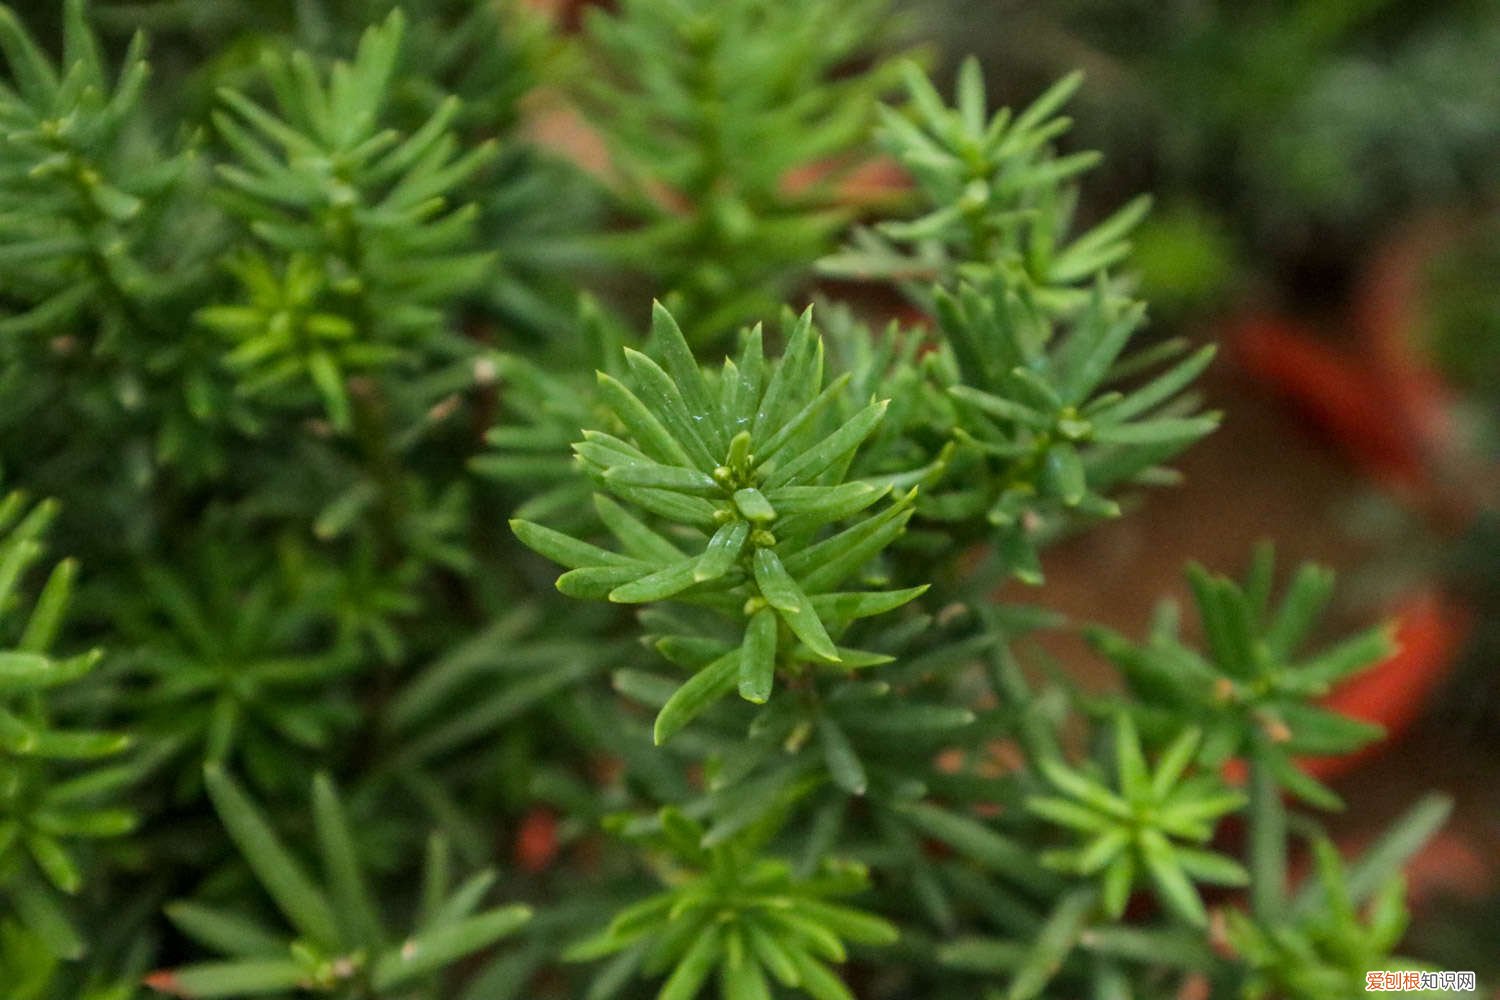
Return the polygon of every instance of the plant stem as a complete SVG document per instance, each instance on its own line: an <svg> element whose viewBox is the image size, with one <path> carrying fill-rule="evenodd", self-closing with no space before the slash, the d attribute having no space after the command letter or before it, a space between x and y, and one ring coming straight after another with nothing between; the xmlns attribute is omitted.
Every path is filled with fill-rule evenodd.
<svg viewBox="0 0 1500 1000"><path fill-rule="evenodd" d="M400 525L404 515L400 464L392 449L386 405L380 386L372 378L361 376L349 380L348 385L354 428L354 435L362 456L365 468L377 487L379 496L373 525L381 544L383 561L390 563L397 561L402 553Z"/></svg>
<svg viewBox="0 0 1500 1000"><path fill-rule="evenodd" d="M1258 740L1252 747L1250 758L1249 849L1250 887L1252 911L1257 918L1265 921L1280 914L1286 903L1286 858L1287 818L1285 806L1271 770L1264 758L1264 751Z"/></svg>
<svg viewBox="0 0 1500 1000"><path fill-rule="evenodd" d="M987 654L985 663L989 676L997 691L1007 703L1018 711L1018 736L1025 749L1028 760L1034 762L1045 757L1056 756L1059 752L1055 735L1045 717L1034 711L1035 698L1009 645L1009 639L999 641ZM987 628L994 629L999 627L989 617Z"/></svg>

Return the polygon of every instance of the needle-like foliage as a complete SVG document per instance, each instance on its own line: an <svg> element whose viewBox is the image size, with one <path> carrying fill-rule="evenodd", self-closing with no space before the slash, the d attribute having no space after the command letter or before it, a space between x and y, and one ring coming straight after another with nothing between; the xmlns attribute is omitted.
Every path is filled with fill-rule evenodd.
<svg viewBox="0 0 1500 1000"><path fill-rule="evenodd" d="M892 82L888 67L840 74L848 66L879 58L876 46L892 15L890 0L820 0L794 5L747 0L626 0L615 14L590 11L587 39L604 72L590 79L585 102L605 138L628 207L642 224L609 245L628 267L647 270L659 288L676 294L674 307L694 343L722 342L741 323L771 311L821 256L830 251L853 213L838 196L837 181L871 151L867 138L877 96Z"/></svg>
<svg viewBox="0 0 1500 1000"><path fill-rule="evenodd" d="M826 965L847 959L847 945L889 945L897 939L897 929L885 920L831 900L860 893L868 877L863 866L824 859L815 875L799 879L788 862L763 856L758 849L770 830L753 828L733 840L705 848L703 827L677 811L665 810L654 846L668 853L666 877L673 883L669 889L624 909L601 933L574 946L569 955L578 961L626 952L604 975L627 974L638 967L646 975L668 973L657 1000L689 1000L714 979L726 1000L761 1000L772 996L772 982L818 1000L852 1000L852 994Z"/></svg>
<svg viewBox="0 0 1500 1000"><path fill-rule="evenodd" d="M8 1000L326 996L338 1000L774 1000L1352 996L1361 966L1386 966L1406 920L1398 871L1447 815L1442 798L1425 801L1347 864L1317 846L1318 875L1291 889L1294 837L1321 844L1315 807L1338 804L1301 759L1356 750L1376 733L1319 705L1334 685L1389 651L1382 628L1341 640L1314 629L1332 580L1300 569L1276 603L1268 549L1242 584L1191 569L1199 630L1164 612L1140 644L1012 598L1008 578L1039 584L1049 543L1129 510L1132 489L1171 480L1166 464L1216 426L1195 391L1214 349L1156 335L1130 275L1130 237L1147 204L1079 207L1094 154L1072 151L1062 107L1083 81L1070 75L1018 113L993 109L977 62L960 69L954 102L888 46L901 24L888 0L630 0L590 10L573 36L520 0L232 0L65 3L0 9L0 466L16 494L0 502L0 993ZM1032 642L1042 630L1083 631L1125 680L1109 695L1077 691ZM818 260L861 289L833 282L804 310ZM541 147L591 150L595 161L571 166ZM486 903L498 867L514 905ZM47 532L72 559L48 569ZM904 74L905 104L876 109Z"/></svg>
<svg viewBox="0 0 1500 1000"><path fill-rule="evenodd" d="M78 894L85 877L75 847L90 840L123 836L136 828L136 816L108 802L134 775L130 767L107 762L129 747L129 735L60 725L49 702L54 689L78 682L96 668L102 655L98 650L60 657L48 654L61 628L78 566L68 560L49 570L32 606L16 613L24 600L21 583L43 556L43 537L56 512L55 503L32 505L17 492L0 501L0 609L6 642L0 654L0 900L0 915L16 918L48 955L77 958L86 947L57 898Z"/></svg>
<svg viewBox="0 0 1500 1000"><path fill-rule="evenodd" d="M322 859L322 886L308 875L253 802L225 772L211 764L206 773L206 786L224 827L258 881L296 935L289 940L236 912L197 902L181 901L168 908L168 915L183 933L226 958L153 974L148 981L156 990L188 998L241 997L294 994L387 1000L440 996L443 969L515 932L532 917L529 907L516 905L479 909L495 876L483 872L456 886L450 886L443 842L432 841L425 872L420 910L409 935L393 936L377 910L348 815L332 783L323 775L314 780L311 799L313 833Z"/></svg>
<svg viewBox="0 0 1500 1000"><path fill-rule="evenodd" d="M61 63L54 61L9 7L0 7L0 44L10 77L0 84L0 242L0 281L4 287L0 333L40 335L88 315L102 322L105 342L136 333L142 314L175 291L174 270L196 269L198 263L163 251L173 238L174 193L193 161L185 149L166 156L157 149L143 102L149 73L144 35L135 35L118 70L107 64L98 39L86 20L84 0L63 3L64 49Z"/></svg>
<svg viewBox="0 0 1500 1000"><path fill-rule="evenodd" d="M567 595L636 604L675 600L712 609L733 623L728 642L709 636L666 636L657 643L667 657L695 672L657 715L656 738L662 742L736 685L744 699L765 702L779 673L791 677L818 666L853 669L879 661L836 644L836 638L852 621L892 610L920 595L921 588L887 591L841 588L900 534L911 512L910 496L897 496L878 513L866 514L891 491L844 477L855 452L883 418L886 402L874 399L843 423L830 420L848 379L825 382L822 345L808 312L784 324L787 352L777 362L766 361L759 327L747 332L738 360L727 360L715 378L700 369L671 314L658 305L653 326L655 357L627 349L628 382L600 372L600 392L615 420L608 430L588 431L573 450L603 492L597 501L598 514L623 551L607 550L523 520L512 524L522 541L570 569L556 584ZM619 502L653 516L665 527L658 531Z"/></svg>
<svg viewBox="0 0 1500 1000"><path fill-rule="evenodd" d="M911 105L907 113L882 108L884 145L909 169L930 211L914 220L882 223L866 240L870 248L882 248L884 240L914 246L916 263L972 277L1000 274L1010 288L1032 288L1039 307L1051 315L1082 307L1095 277L1124 262L1130 248L1127 237L1148 211L1150 198L1137 198L1085 233L1071 232L1079 197L1077 178L1100 164L1100 154L1088 151L1058 156L1056 142L1072 124L1058 113L1083 82L1077 72L1057 82L1019 114L1008 108L990 113L980 64L972 57L964 62L958 77L956 107L948 107L931 83L911 64L903 68ZM845 262L902 272L899 265L860 255Z"/></svg>
<svg viewBox="0 0 1500 1000"><path fill-rule="evenodd" d="M155 566L143 572L135 594L118 597L117 626L131 644L130 670L139 680L133 707L140 729L170 761L180 761L179 784L184 793L196 789L203 762L236 767L264 787L301 787L309 777L298 753L329 748L337 734L347 733L357 718L345 681L357 661L351 644L331 641L327 610L293 590L280 567L262 560L237 563L225 557L230 541L206 540L179 573Z"/></svg>
<svg viewBox="0 0 1500 1000"><path fill-rule="evenodd" d="M1204 652L1193 650L1179 637L1175 610L1164 608L1146 645L1136 645L1104 629L1095 633L1096 645L1118 665L1147 711L1198 718L1205 732L1204 759L1214 765L1245 753L1264 763L1288 790L1320 808L1340 808L1337 796L1297 767L1292 755L1340 754L1356 750L1382 735L1380 728L1315 706L1311 700L1329 691L1334 684L1372 665L1393 648L1386 628L1372 628L1303 658L1298 655L1332 594L1333 576L1328 570L1308 563L1295 572L1278 607L1272 604L1274 553L1269 546L1261 547L1243 584L1192 566L1188 576L1206 645Z"/></svg>
<svg viewBox="0 0 1500 1000"><path fill-rule="evenodd" d="M947 476L921 505L921 512L955 530L976 522L990 524L1005 570L1033 584L1042 581L1039 547L1077 522L1120 515L1111 492L1122 485L1171 479L1163 464L1217 426L1218 414L1200 413L1188 390L1214 357L1211 345L1182 358L1184 346L1169 340L1140 350L1147 310L1111 272L1126 263L1129 232L1149 206L1140 198L1085 234L1072 234L1080 175L1099 162L1092 152L1059 157L1053 143L1070 125L1058 111L1081 82L1078 76L1063 79L1018 116L1006 109L989 115L979 64L970 59L959 72L957 108L948 108L924 76L908 66L909 116L887 109L882 117L888 146L914 175L927 215L858 233L853 248L824 262L836 274L895 277L912 298L934 313L942 336L929 376L952 400L920 407L928 438L951 449L944 454L929 444L927 460L945 465ZM915 255L900 253L891 240L916 246Z"/></svg>
<svg viewBox="0 0 1500 1000"><path fill-rule="evenodd" d="M1206 912L1192 881L1241 886L1249 879L1243 867L1227 857L1195 847L1211 839L1216 821L1246 804L1244 795L1223 788L1216 777L1189 775L1202 738L1196 730L1186 730L1165 750L1154 769L1148 766L1137 734L1128 716L1121 716L1115 727L1114 751L1116 779L1111 786L1055 760L1042 760L1038 765L1058 795L1031 798L1027 804L1032 812L1086 839L1078 849L1044 855L1044 864L1087 876L1100 875L1105 912L1118 919L1123 913L1138 872L1148 873L1159 897L1178 916L1197 925L1206 925Z"/></svg>
<svg viewBox="0 0 1500 1000"><path fill-rule="evenodd" d="M1313 843L1316 884L1323 894L1324 906L1281 924L1265 927L1238 911L1228 911L1226 935L1230 946L1242 956L1250 971L1243 995L1252 1000L1285 997L1298 1000L1366 992L1369 973L1413 969L1416 964L1392 954L1408 927L1409 915L1404 904L1404 880L1397 874L1380 885L1362 912L1351 894L1347 869L1335 846L1324 838Z"/></svg>
<svg viewBox="0 0 1500 1000"><path fill-rule="evenodd" d="M256 372L246 390L259 391L285 383L314 386L336 427L347 429L351 419L344 379L349 372L396 361L439 327L443 305L477 288L487 272L490 256L471 249L475 207L451 207L449 196L493 155L488 142L462 154L450 127L461 105L454 97L443 102L421 127L407 135L386 125L390 96L399 66L405 20L398 8L382 25L365 32L353 61L335 63L324 77L310 54L299 50L286 57L268 51L260 67L277 106L273 112L232 87L219 92L225 108L214 115L215 128L236 159L219 167L224 205L272 252L286 260L281 273L252 256L234 268L248 303L209 307L198 319L238 341L230 363Z"/></svg>
<svg viewBox="0 0 1500 1000"><path fill-rule="evenodd" d="M948 388L957 406L953 435L960 445L954 461L956 487L933 500L935 515L952 521L980 517L995 527L999 551L1015 575L1034 584L1042 581L1038 545L1072 519L1119 516L1120 506L1107 495L1114 486L1160 478L1160 465L1215 428L1219 415L1196 413L1191 399L1182 395L1213 358L1208 346L1141 383L1130 377L1155 357L1123 352L1141 328L1145 308L1109 292L1102 283L1063 330L1042 311L1028 288L1013 289L1001 278L984 288L962 284L955 294L939 291L938 315L953 351L957 377Z"/></svg>

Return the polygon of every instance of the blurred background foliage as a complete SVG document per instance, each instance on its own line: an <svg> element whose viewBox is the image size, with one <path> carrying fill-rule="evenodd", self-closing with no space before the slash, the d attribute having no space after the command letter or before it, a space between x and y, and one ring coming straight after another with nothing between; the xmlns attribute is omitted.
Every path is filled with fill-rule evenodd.
<svg viewBox="0 0 1500 1000"><path fill-rule="evenodd" d="M799 775L771 750L806 720L768 727L743 762L722 753L724 733L683 734L673 757L654 750L649 712L621 712L610 681L635 702L663 701L662 679L614 674L635 646L615 606L531 604L553 581L503 530L511 512L586 531L600 522L565 448L608 414L591 372L618 372L652 296L670 304L695 348L724 347L740 324L835 294L851 307L819 310L830 353L846 371L910 370L918 343L868 337L864 317L915 317L899 290L953 264L919 248L887 272L898 291L863 284L837 256L848 228L925 204L873 139L879 101L901 99L896 56L913 55L945 86L967 53L979 57L990 107L1024 107L1072 69L1083 70L1059 153L1104 152L1067 211L1047 200L1042 221L1106 230L1115 208L1148 191L1156 204L1128 235L1131 270L1109 293L1151 303L1139 334L1147 344L1217 341L1227 362L1203 388L1230 421L1162 515L1074 539L1060 526L1046 572L1059 606L1133 636L1147 633L1144 597L1174 591L1184 551L1218 568L1245 562L1248 536L1292 526L1291 553L1333 559L1353 582L1335 627L1365 622L1411 592L1440 595L1441 615L1400 618L1426 688L1380 695L1365 716L1407 735L1396 751L1328 781L1355 807L1334 825L1342 844L1365 842L1435 776L1460 798L1457 820L1413 873L1411 950L1441 965L1499 977L1491 931L1500 902L1500 670L1500 252L1500 3L1495 0L943 0L726 3L632 0L598 4L391 0L95 0L97 100L68 150L94 173L55 171L45 94L8 102L0 167L1 454L6 488L57 499L46 552L81 560L62 658L110 647L47 701L84 736L133 720L138 744L95 747L81 800L127 791L143 821L103 806L57 832L0 872L26 892L29 919L0 923L0 969L14 970L20 998L123 1000L148 969L207 949L254 957L268 935L188 917L167 929L155 913L172 900L254 901L249 916L312 942L265 982L343 981L325 949L365 941L382 983L406 982L382 926L330 934L275 886L274 864L228 848L220 824L320 839L329 896L357 902L360 881L426 882L425 898L397 898L400 926L516 941L469 969L464 1000L578 994L592 978L556 962L560 945L640 899L644 866L597 831L643 803L688 803L745 816L782 798L705 794L687 772L741 768L755 790L795 788ZM869 995L974 996L974 981L925 964L961 909L1006 930L1074 912L1044 872L1021 907L976 880L970 854L994 861L994 844L941 808L913 805L923 780L961 801L973 774L933 774L832 712L812 743L838 765L789 839L826 846L846 821L866 824L861 850L901 874L875 878L876 911L920 910L904 980L861 971ZM873 379L856 393L904 398L860 456L862 476L942 462L950 403ZM869 636L870 649L922 656L949 642L1008 677L965 614ZM370 114L331 123L284 99L314 78L333 94L335 60L353 60ZM1041 641L1034 657L1065 680L1018 712L1053 725L1065 696L1090 706L1087 658ZM936 657L902 689L937 713L968 664ZM73 4L11 4L54 60ZM58 964L75 939L50 908L71 889L96 942L87 964ZM1014 958L978 942L947 952L948 965L991 977ZM1351 919L1328 936L1390 946L1405 915L1393 901L1368 935ZM987 706L968 739L1028 732L1015 711ZM403 11L395 70L360 38ZM1275 992L1276 948L1244 925L1234 931ZM882 571L933 552L934 534L915 531ZM501 859L502 888L449 881ZM265 127L254 108L281 108L303 145ZM518 899L549 902L519 930L520 910L473 911ZM1341 893L1345 873L1319 846L1318 878ZM870 810L865 780L892 788L898 807ZM78 888L69 876L74 855L108 875ZM643 619L652 640L675 637L680 620ZM817 860L809 848L795 876L773 872L799 892ZM850 943L887 941L884 926L856 924ZM920 729L903 744L942 753L942 739ZM1084 500L1060 478L1048 499ZM60 764L26 768L26 790ZM219 806L203 809L205 762ZM339 854L353 825L359 863Z"/></svg>
<svg viewBox="0 0 1500 1000"><path fill-rule="evenodd" d="M1494 196L1500 83L1491 69L1500 55L1500 16L1491 0L1425 4L1385 0L1257 0L1245 3L1179 0L1161 4L1083 0L970 2L930 0L917 6L931 16L950 53L961 38L1004 73L998 85L1008 98L1073 67L1084 70L1092 80L1076 107L1079 143L1106 152L1114 184L1154 191L1166 208L1143 232L1145 279L1166 304L1183 295L1200 303L1259 280L1318 304L1339 295L1364 252L1415 213L1488 205Z"/></svg>
<svg viewBox="0 0 1500 1000"><path fill-rule="evenodd" d="M1158 205L1135 233L1133 259L1157 329L1209 332L1225 347L1231 377L1220 398L1259 397L1258 426L1237 430L1232 404L1226 430L1267 460L1257 479L1227 475L1181 510L1240 511L1247 524L1263 524L1283 482L1324 535L1303 545L1337 548L1355 575L1350 598L1356 603L1437 588L1446 611L1416 619L1402 641L1443 666L1423 694L1386 692L1375 701L1414 700L1407 743L1353 780L1374 807L1415 767L1405 761L1426 754L1453 763L1453 782L1474 785L1468 842L1444 855L1485 889L1450 891L1413 933L1445 955L1483 963L1474 930L1496 913L1495 797L1479 791L1500 768L1500 688L1496 667L1500 654L1500 407L1500 299L1500 169L1500 5L1491 0L1415 3L1398 0L1170 0L1160 3L1078 0L914 0L951 67L967 49L980 52L999 96L1016 102L1066 70L1082 69L1089 79L1071 108L1078 124L1065 142L1106 152L1105 166L1085 188L1084 218L1099 218L1121 196L1149 189ZM1255 449L1250 442L1279 435L1309 449Z"/></svg>

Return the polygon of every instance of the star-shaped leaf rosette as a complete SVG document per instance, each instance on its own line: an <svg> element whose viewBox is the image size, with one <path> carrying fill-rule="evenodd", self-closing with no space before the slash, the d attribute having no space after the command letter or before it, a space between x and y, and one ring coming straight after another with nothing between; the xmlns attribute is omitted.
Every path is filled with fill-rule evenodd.
<svg viewBox="0 0 1500 1000"><path fill-rule="evenodd" d="M430 838L414 928L403 937L392 933L360 854L352 821L332 780L321 774L313 780L310 804L313 838L323 863L323 881L312 877L258 804L217 764L205 767L205 787L222 824L250 870L288 926L279 930L240 910L202 901L184 900L167 907L167 915L186 938L223 957L156 972L145 981L157 994L202 1000L207 998L319 996L368 1000L426 1000L451 995L446 973L454 966L516 932L532 918L531 908L521 903L480 908L495 878L492 872L480 872L454 888L449 883L449 850L442 836Z"/></svg>
<svg viewBox="0 0 1500 1000"><path fill-rule="evenodd" d="M768 699L777 676L794 677L820 666L849 670L881 663L887 658L840 646L837 639L850 622L898 608L926 589L870 590L859 574L903 531L912 511L912 493L897 495L881 511L869 513L891 489L845 478L857 450L882 421L887 403L873 400L840 423L848 376L825 383L823 346L808 311L784 324L786 352L778 362L765 359L759 326L744 334L742 352L713 376L699 367L671 314L658 305L654 313L652 355L626 349L626 380L599 374L600 394L616 420L610 431L587 431L573 450L603 492L595 495L598 513L619 546L610 550L527 521L511 522L520 540L568 569L556 584L568 596L638 605L672 600L710 609L729 623L722 634L668 637L661 642L693 648L693 657L672 656L697 668L660 711L654 733L659 744L737 685L743 698L758 703Z"/></svg>
<svg viewBox="0 0 1500 1000"><path fill-rule="evenodd" d="M140 772L132 763L106 763L132 745L130 735L80 727L53 699L92 674L104 654L99 649L59 656L50 652L63 628L79 564L70 559L45 569L38 591L30 591L31 576L44 568L47 534L60 506L49 500L34 504L19 490L0 498L0 928L0 934L26 934L47 958L78 959L87 947L64 902L84 887L88 842L117 838L136 829L136 814L114 803ZM8 985L6 964L0 964L0 982Z"/></svg>
<svg viewBox="0 0 1500 1000"><path fill-rule="evenodd" d="M666 978L655 1000L693 1000L715 978L724 1000L766 1000L793 992L819 1000L853 1000L853 995L831 967L848 960L848 946L890 945L898 939L898 929L886 919L837 901L868 889L868 871L863 864L824 857L814 871L800 876L789 862L766 852L765 843L781 819L773 814L728 840L705 846L706 828L677 809L667 808L658 816L659 834L647 835L661 854L655 864L667 888L621 910L606 928L568 949L567 958L583 962L613 955L618 956L600 971L590 996L613 996L602 984L634 972Z"/></svg>
<svg viewBox="0 0 1500 1000"><path fill-rule="evenodd" d="M941 483L924 493L918 520L936 521L949 534L990 536L1004 572L1032 585L1042 583L1041 550L1068 530L1093 520L1120 516L1120 490L1174 482L1178 475L1165 464L1217 427L1219 414L1201 411L1193 387L1216 353L1211 344L1189 352L1184 340L1147 338L1147 303L1135 300L1129 266L1130 234L1148 211L1149 198L1137 198L1090 228L1075 219L1083 176L1101 161L1097 152L1059 153L1056 141L1072 124L1060 109L1082 82L1077 74L1062 79L1021 113L990 109L979 63L966 61L956 82L956 106L948 107L921 71L906 66L910 106L882 111L884 143L910 174L924 215L856 231L851 250L824 261L825 271L846 276L890 278L935 323L941 336L925 367L948 400L915 410L927 437L942 441L925 456L946 469Z"/></svg>
<svg viewBox="0 0 1500 1000"><path fill-rule="evenodd" d="M1393 955L1408 927L1409 914L1405 904L1404 878L1398 873L1382 880L1368 890L1369 902L1362 907L1351 885L1351 872L1331 841L1321 837L1312 843L1316 880L1309 879L1303 894L1320 894L1322 905L1295 910L1274 921L1258 921L1238 909L1226 909L1226 940L1244 966L1243 996L1249 1000L1283 997L1293 1000L1364 993L1369 972L1396 969L1410 970L1418 967L1410 960Z"/></svg>
<svg viewBox="0 0 1500 1000"><path fill-rule="evenodd" d="M1242 886L1249 877L1239 863L1202 847L1211 840L1217 820L1245 805L1246 797L1225 787L1215 774L1191 773L1202 735L1195 729L1184 730L1159 757L1154 768L1149 766L1130 716L1122 714L1115 727L1114 746L1117 785L1112 788L1092 775L1047 758L1038 763L1042 773L1061 795L1032 797L1026 804L1033 813L1074 833L1082 842L1080 847L1043 854L1044 865L1100 879L1103 907L1113 920L1122 916L1138 871L1147 872L1162 903L1177 916L1195 925L1206 925L1207 916L1194 882Z"/></svg>
<svg viewBox="0 0 1500 1000"><path fill-rule="evenodd" d="M1304 657L1298 655L1332 596L1334 577L1328 569L1305 563L1294 573L1279 607L1272 607L1274 551L1261 545L1243 585L1194 565L1187 572L1207 649L1200 654L1179 639L1176 609L1165 605L1147 642L1139 646L1105 629L1094 632L1095 645L1121 668L1128 685L1147 707L1143 717L1165 720L1191 720L1204 729L1203 760L1214 765L1242 755L1301 800L1325 809L1341 808L1339 797L1296 765L1294 755L1333 755L1353 752L1380 736L1381 728L1322 708L1314 702L1338 682L1374 664L1391 651L1390 628L1370 628Z"/></svg>

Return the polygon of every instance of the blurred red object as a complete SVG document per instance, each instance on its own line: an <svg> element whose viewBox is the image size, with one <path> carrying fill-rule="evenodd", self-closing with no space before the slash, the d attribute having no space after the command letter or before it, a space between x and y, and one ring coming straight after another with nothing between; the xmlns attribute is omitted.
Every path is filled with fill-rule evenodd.
<svg viewBox="0 0 1500 1000"><path fill-rule="evenodd" d="M1441 515L1445 508L1461 522L1474 512L1472 503L1452 495L1455 466L1462 480L1464 449L1454 418L1454 393L1421 343L1422 320L1428 307L1427 264L1462 231L1451 219L1421 219L1396 234L1371 260L1359 277L1345 323L1351 347L1337 349L1306 324L1273 313L1253 313L1229 330L1231 348L1242 369L1294 403L1376 481Z"/></svg>
<svg viewBox="0 0 1500 1000"><path fill-rule="evenodd" d="M1434 689L1446 678L1467 637L1471 622L1469 613L1433 590L1408 598L1394 614L1396 651L1378 664L1338 685L1319 702L1322 707L1355 719L1381 725L1386 737L1350 755L1299 758L1298 764L1309 776L1329 781L1350 772L1369 759L1379 755L1417 721ZM1246 762L1239 758L1228 761L1221 772L1228 783L1241 788L1249 780Z"/></svg>
<svg viewBox="0 0 1500 1000"><path fill-rule="evenodd" d="M1420 593L1406 600L1395 616L1397 650L1384 661L1344 682L1322 700L1322 706L1346 716L1380 725L1386 730L1386 739L1354 753L1337 757L1306 758L1301 763L1305 771L1318 778L1329 779L1348 772L1365 760L1380 753L1387 743L1408 730L1421 714L1433 689L1446 677L1468 634L1470 615L1434 591Z"/></svg>
<svg viewBox="0 0 1500 1000"><path fill-rule="evenodd" d="M149 988L161 993L166 993L179 996L185 996L175 973L169 970L162 970L151 973L144 977L143 984Z"/></svg>
<svg viewBox="0 0 1500 1000"><path fill-rule="evenodd" d="M1248 317L1230 332L1230 345L1241 368L1298 407L1322 433L1334 440L1364 471L1379 482L1402 491L1422 490L1428 485L1426 447L1435 420L1431 411L1442 408L1441 397L1419 369L1403 364L1397 369L1372 365L1363 357L1354 357L1321 341L1310 328L1284 317L1262 314Z"/></svg>
<svg viewBox="0 0 1500 1000"><path fill-rule="evenodd" d="M557 816L551 809L539 806L531 809L523 819L514 844L514 860L519 868L530 873L537 873L546 870L556 858L559 849Z"/></svg>
<svg viewBox="0 0 1500 1000"><path fill-rule="evenodd" d="M1435 527L1463 529L1475 509L1467 491L1453 489L1463 453L1452 418L1454 396L1417 339L1424 307L1424 269L1434 252L1452 238L1452 226L1422 222L1391 241L1363 272L1349 316L1353 347L1336 348L1305 323L1269 313L1251 314L1229 330L1229 345L1242 370L1291 402L1368 476ZM1472 624L1470 612L1443 595L1436 586L1409 595L1396 611L1398 651L1384 662L1342 684L1323 703L1337 712L1384 726L1390 739L1409 729L1459 653ZM1327 779L1349 771L1385 744L1379 744L1351 756L1307 759L1302 766L1312 775Z"/></svg>
<svg viewBox="0 0 1500 1000"><path fill-rule="evenodd" d="M524 104L522 134L538 147L567 160L608 186L617 186L621 181L604 137L562 91L543 87L529 96ZM890 156L877 155L862 160L828 159L807 163L787 171L780 181L780 193L791 200L814 192L822 185L830 185L832 202L863 213L894 201L911 189L910 175ZM694 208L682 193L664 184L652 184L650 194L664 207L680 213L690 213Z"/></svg>
<svg viewBox="0 0 1500 1000"><path fill-rule="evenodd" d="M783 192L789 195L799 195L826 181L830 176L836 176L836 189L838 203L851 207L860 208L883 204L911 189L911 177L896 160L888 156L876 156L852 165L829 161L822 161L805 165L788 172L782 182Z"/></svg>

